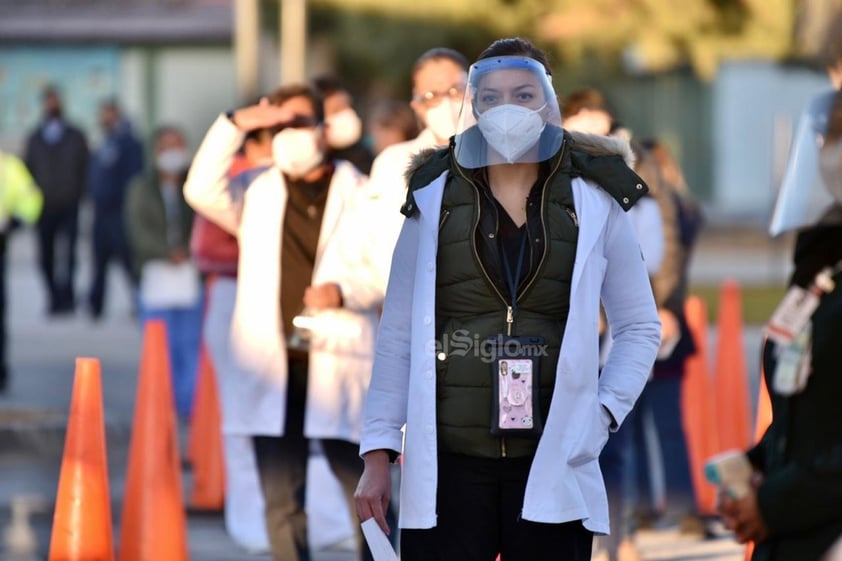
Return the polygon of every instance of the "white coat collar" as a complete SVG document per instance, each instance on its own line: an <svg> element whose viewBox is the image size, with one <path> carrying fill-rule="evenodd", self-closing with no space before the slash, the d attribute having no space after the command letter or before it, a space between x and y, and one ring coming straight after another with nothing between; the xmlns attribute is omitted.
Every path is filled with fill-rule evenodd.
<svg viewBox="0 0 842 561"><path fill-rule="evenodd" d="M578 177L571 180L575 211L579 219L580 226L576 257L571 286L571 299L575 292L584 269L583 265L593 250L607 218L610 201L609 195L593 184Z"/></svg>

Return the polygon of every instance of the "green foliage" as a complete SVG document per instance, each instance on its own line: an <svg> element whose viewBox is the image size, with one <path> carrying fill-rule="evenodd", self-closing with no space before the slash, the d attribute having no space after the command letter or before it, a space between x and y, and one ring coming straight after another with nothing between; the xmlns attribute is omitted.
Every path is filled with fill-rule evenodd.
<svg viewBox="0 0 842 561"><path fill-rule="evenodd" d="M460 0L426 0L422 2L371 0L310 0L310 33L313 38L327 37L333 45L337 73L355 94L376 94L408 99L410 95L410 72L415 59L427 49L444 46L456 49L472 61L496 38L521 35L536 39L532 32L540 3L521 0L482 0L471 2ZM544 48L552 47L547 42L535 41Z"/></svg>
<svg viewBox="0 0 842 561"><path fill-rule="evenodd" d="M736 58L778 59L791 53L796 0L508 0L425 0L421 2L402 0L310 0L312 34L329 36L336 45L337 62L343 77L363 90L378 89L406 94L410 66L417 55L433 46L451 46L472 59L495 38L519 35L528 37L549 50L555 60L568 71L597 68L609 72L654 73L688 65L702 78L711 79L721 61ZM378 76L379 84L363 84L368 76Z"/></svg>
<svg viewBox="0 0 842 561"><path fill-rule="evenodd" d="M743 321L745 325L762 325L767 322L786 292L786 287L782 285L764 286L747 286L741 287ZM710 285L691 286L690 293L701 297L706 303L709 322L713 324L718 320L719 299L721 287Z"/></svg>

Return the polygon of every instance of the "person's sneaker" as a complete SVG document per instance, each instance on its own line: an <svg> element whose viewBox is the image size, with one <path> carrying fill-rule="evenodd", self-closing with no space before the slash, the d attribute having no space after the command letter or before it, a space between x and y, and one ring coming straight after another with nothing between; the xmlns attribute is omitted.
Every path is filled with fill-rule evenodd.
<svg viewBox="0 0 842 561"><path fill-rule="evenodd" d="M609 557L608 552L604 549L595 549L592 554L591 561L613 561Z"/></svg>
<svg viewBox="0 0 842 561"><path fill-rule="evenodd" d="M684 535L688 535L700 538L706 537L707 531L705 521L700 516L692 514L688 514L681 517L678 526L679 532Z"/></svg>
<svg viewBox="0 0 842 561"><path fill-rule="evenodd" d="M643 561L643 559L631 538L625 538L619 545L617 553L617 561Z"/></svg>

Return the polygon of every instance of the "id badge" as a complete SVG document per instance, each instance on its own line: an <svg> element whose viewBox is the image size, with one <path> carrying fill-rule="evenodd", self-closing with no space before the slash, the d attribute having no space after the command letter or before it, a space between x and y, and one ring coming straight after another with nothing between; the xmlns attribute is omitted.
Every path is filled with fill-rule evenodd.
<svg viewBox="0 0 842 561"><path fill-rule="evenodd" d="M783 347L788 346L805 327L809 322L812 315L819 305L819 295L798 286L794 286L789 289L781 302L773 314L766 328L766 334L768 338Z"/></svg>
<svg viewBox="0 0 842 561"><path fill-rule="evenodd" d="M494 391L494 401L492 409L491 433L497 435L539 436L543 429L539 398L539 387L540 357L544 346L542 337L507 337L499 336L493 340L495 344L494 358L491 365L492 382Z"/></svg>
<svg viewBox="0 0 842 561"><path fill-rule="evenodd" d="M785 396L791 396L801 392L806 386L811 370L812 355L811 357L812 335L811 322L788 344L782 348L777 359L777 363L773 377L773 388L776 393Z"/></svg>

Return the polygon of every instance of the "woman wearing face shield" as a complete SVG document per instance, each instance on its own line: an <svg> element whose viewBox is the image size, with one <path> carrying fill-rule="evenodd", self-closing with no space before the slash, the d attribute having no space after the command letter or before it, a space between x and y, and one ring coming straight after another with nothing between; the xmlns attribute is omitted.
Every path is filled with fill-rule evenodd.
<svg viewBox="0 0 842 561"><path fill-rule="evenodd" d="M618 428L644 386L658 348L660 327L640 250L625 212L647 189L623 158L632 152L623 140L564 132L545 54L525 39L496 40L470 68L459 131L445 148L420 154L410 173L408 200L401 211L407 216L394 255L364 419L361 447L366 466L355 497L360 520L374 519L387 532L384 513L389 501L389 462L404 452L400 516L402 560L493 560L499 553L504 561L589 560L593 533L608 533L607 499L597 460L610 432ZM602 299L616 342L600 375L598 355L598 311Z"/></svg>
<svg viewBox="0 0 842 561"><path fill-rule="evenodd" d="M771 399L772 421L761 440L746 453L755 472L750 490L738 499L722 493L719 505L726 526L734 532L738 542L754 541L753 561L811 561L839 559L828 552L842 534L842 425L839 421L839 400L842 395L842 378L839 371L839 349L842 338L842 209L842 91L821 93L807 108L799 125L769 231L774 235L797 229L789 290L768 323L763 351L763 371Z"/></svg>

